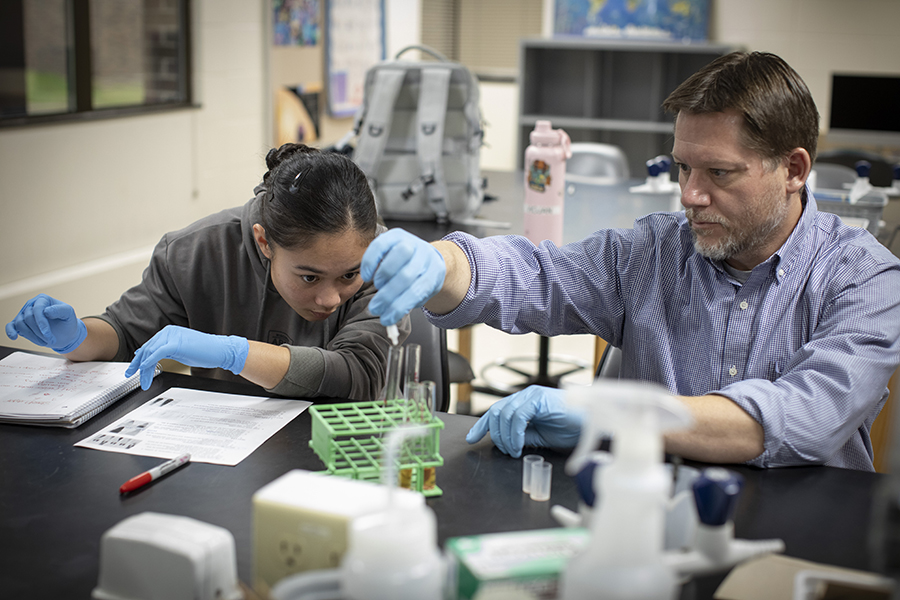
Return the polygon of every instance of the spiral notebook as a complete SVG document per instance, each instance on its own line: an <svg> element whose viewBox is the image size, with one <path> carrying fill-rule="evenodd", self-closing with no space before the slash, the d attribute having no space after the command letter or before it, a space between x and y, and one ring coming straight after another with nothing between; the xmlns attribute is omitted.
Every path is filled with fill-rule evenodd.
<svg viewBox="0 0 900 600"><path fill-rule="evenodd" d="M64 358L15 352L0 360L0 422L64 427L69 428L77 427L140 386L139 374L126 378L127 363L102 362L71 362ZM161 371L157 366L156 375Z"/></svg>

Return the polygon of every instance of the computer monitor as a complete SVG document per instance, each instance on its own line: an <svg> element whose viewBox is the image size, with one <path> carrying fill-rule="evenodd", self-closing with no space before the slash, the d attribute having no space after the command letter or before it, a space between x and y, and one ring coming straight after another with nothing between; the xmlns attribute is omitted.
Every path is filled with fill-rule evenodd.
<svg viewBox="0 0 900 600"><path fill-rule="evenodd" d="M878 75L843 74L834 73L832 77L831 104L829 123L829 137L833 136L861 138L875 144L900 144L900 76Z"/></svg>

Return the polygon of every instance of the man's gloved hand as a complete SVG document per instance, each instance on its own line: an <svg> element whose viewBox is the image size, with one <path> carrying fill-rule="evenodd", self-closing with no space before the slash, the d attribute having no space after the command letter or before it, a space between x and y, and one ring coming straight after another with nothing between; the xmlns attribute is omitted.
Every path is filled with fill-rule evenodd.
<svg viewBox="0 0 900 600"><path fill-rule="evenodd" d="M370 312L380 317L381 323L386 326L395 324L413 309L422 306L442 288L446 274L446 268L443 257L435 247L403 229L395 228L380 235L370 244L363 257L361 265L361 277L367 281L373 281L378 291L368 305Z"/></svg>
<svg viewBox="0 0 900 600"><path fill-rule="evenodd" d="M247 339L239 336L227 336L208 334L178 326L168 325L161 330L136 351L135 356L125 373L128 378L140 369L141 388L147 390L152 382L157 363L162 359L173 359L187 366L207 368L224 368L238 375L242 371L249 351L249 343Z"/></svg>
<svg viewBox="0 0 900 600"><path fill-rule="evenodd" d="M532 385L493 404L490 408L471 429L465 438L469 444L479 442L489 431L493 443L503 452L517 458L521 456L524 446L559 448L573 448L577 444L581 431L582 417L580 413L570 410L564 400L564 392L558 389Z"/></svg>
<svg viewBox="0 0 900 600"><path fill-rule="evenodd" d="M87 335L87 329L83 321L77 317L72 307L45 294L40 294L27 302L14 319L6 325L6 333L11 340L15 340L20 335L37 345L48 347L61 354L72 352L84 341Z"/></svg>

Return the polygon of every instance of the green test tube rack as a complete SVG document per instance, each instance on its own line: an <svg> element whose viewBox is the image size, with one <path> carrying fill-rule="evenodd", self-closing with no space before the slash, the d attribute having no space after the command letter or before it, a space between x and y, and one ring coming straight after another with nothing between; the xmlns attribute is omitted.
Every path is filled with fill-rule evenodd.
<svg viewBox="0 0 900 600"><path fill-rule="evenodd" d="M326 466L326 473L353 479L380 482L387 435L392 429L409 422L405 400L386 402L363 402L323 405L317 405L310 408L312 423L312 437L309 444ZM414 423L426 427L427 435L407 440L400 451L397 472L409 469L412 475L410 489L422 493L425 497L441 496L443 491L436 485L425 489L425 470L443 465L443 460L439 452L439 434L444 425L438 417L430 416L430 421Z"/></svg>

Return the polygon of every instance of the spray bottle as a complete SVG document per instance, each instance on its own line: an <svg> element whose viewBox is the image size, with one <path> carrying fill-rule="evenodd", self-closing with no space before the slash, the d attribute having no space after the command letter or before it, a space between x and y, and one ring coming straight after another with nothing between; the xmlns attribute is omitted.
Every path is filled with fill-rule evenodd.
<svg viewBox="0 0 900 600"><path fill-rule="evenodd" d="M855 169L857 176L850 188L848 200L850 204L855 204L864 196L870 192L873 188L869 177L872 164L865 160L861 160L855 163Z"/></svg>
<svg viewBox="0 0 900 600"><path fill-rule="evenodd" d="M892 186L888 188L884 191L890 196L896 196L900 195L900 163L893 165L892 170Z"/></svg>
<svg viewBox="0 0 900 600"><path fill-rule="evenodd" d="M563 214L566 160L571 157L570 139L566 132L561 129L552 130L550 121L539 120L530 135L530 143L525 152L525 198L524 235L535 244L547 239L560 247L563 242Z"/></svg>
<svg viewBox="0 0 900 600"><path fill-rule="evenodd" d="M590 520L590 540L582 552L572 558L562 574L560 597L564 600L580 600L585 598L661 600L671 600L678 589L677 576L664 559L665 514L671 481L663 464L663 433L691 426L692 418L687 408L659 386L644 383L598 382L588 387L567 390L567 402L575 409L584 410L586 420L578 445L566 465L568 474L577 474L602 436L612 434L612 460L602 468L596 469L594 487L603 491L603 500L593 510Z"/></svg>

